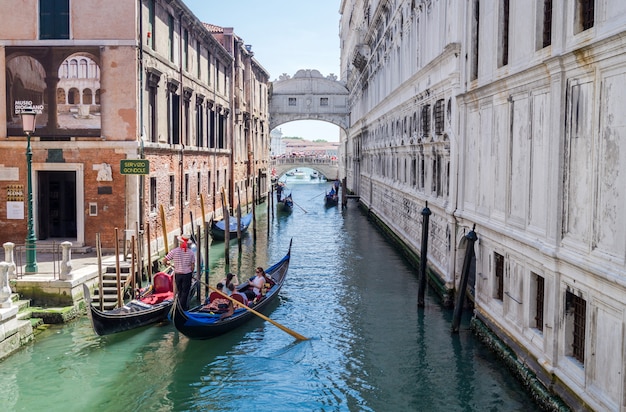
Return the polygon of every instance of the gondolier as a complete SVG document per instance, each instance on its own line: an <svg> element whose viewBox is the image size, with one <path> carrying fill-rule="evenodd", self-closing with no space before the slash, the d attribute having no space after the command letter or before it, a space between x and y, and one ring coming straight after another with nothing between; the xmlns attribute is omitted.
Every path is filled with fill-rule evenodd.
<svg viewBox="0 0 626 412"><path fill-rule="evenodd" d="M188 243L190 238L188 235L182 235L178 237L179 242L180 242L178 247L170 251L164 258L164 263L168 265L173 262L175 277L176 290L182 307L186 310L188 309L188 298L191 286L193 273L195 265L195 255Z"/></svg>

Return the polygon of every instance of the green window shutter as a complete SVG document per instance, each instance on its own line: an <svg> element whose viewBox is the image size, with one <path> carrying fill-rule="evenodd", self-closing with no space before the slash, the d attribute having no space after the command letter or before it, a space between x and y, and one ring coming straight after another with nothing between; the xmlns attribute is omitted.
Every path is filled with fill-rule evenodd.
<svg viewBox="0 0 626 412"><path fill-rule="evenodd" d="M40 20L40 39L69 39L69 0L39 0Z"/></svg>

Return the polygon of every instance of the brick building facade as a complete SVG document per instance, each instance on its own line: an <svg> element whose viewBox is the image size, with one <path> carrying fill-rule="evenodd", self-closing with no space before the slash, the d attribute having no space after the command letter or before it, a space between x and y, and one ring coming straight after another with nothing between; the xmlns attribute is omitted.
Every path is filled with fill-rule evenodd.
<svg viewBox="0 0 626 412"><path fill-rule="evenodd" d="M164 247L164 232L171 246L176 235L191 228L191 215L197 225L214 216L221 217L221 188L225 190L231 207L238 203L236 192L241 193L241 202L250 201L253 188L258 188L257 193L266 193L269 138L267 102L269 75L230 28L230 44L213 35L220 28L201 23L180 0L119 0L105 5L95 0L46 2L38 0L27 0L0 26L0 96L7 106L0 113L0 181L0 242L22 243L26 235L26 141L16 107L26 101L41 108L32 142L33 211L37 240L71 240L75 246L93 246L98 232L104 249L115 247L115 228L133 233L137 227L143 235L149 225L151 249L154 253ZM150 163L148 175L121 174L121 160L144 159ZM4 10L15 10L12 0L0 0Z"/></svg>

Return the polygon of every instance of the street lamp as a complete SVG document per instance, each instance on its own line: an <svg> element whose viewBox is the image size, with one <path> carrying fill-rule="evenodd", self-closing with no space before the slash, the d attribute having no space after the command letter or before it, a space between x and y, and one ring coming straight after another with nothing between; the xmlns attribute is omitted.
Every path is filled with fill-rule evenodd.
<svg viewBox="0 0 626 412"><path fill-rule="evenodd" d="M21 110L21 116L23 132L27 135L27 148L26 152L27 168L27 191L28 195L27 206L28 213L27 220L27 235L25 240L26 252L26 260L25 273L36 273L38 270L36 258L36 237L34 232L33 217L32 175L32 163L31 134L35 132L36 123L35 123L37 112L31 107L27 107Z"/></svg>

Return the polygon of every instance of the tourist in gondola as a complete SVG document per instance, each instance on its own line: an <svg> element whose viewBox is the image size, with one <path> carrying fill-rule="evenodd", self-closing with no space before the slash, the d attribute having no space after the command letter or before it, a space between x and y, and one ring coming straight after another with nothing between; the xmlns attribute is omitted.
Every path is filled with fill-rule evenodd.
<svg viewBox="0 0 626 412"><path fill-rule="evenodd" d="M265 274L265 272L262 267L257 267L255 271L255 277L249 280L249 287L245 292L248 300L252 300L259 299L262 295L262 291L264 286L267 281ZM252 290L249 289L252 288Z"/></svg>
<svg viewBox="0 0 626 412"><path fill-rule="evenodd" d="M233 273L229 272L220 282L224 285L224 289L223 292L229 295L231 294L230 292L229 285L232 283L235 287L239 285L238 279L237 278Z"/></svg>
<svg viewBox="0 0 626 412"><path fill-rule="evenodd" d="M175 277L176 290L182 307L184 310L188 310L188 298L191 286L192 276L195 265L195 255L188 243L191 236L185 235L178 236L179 242L179 246L169 252L164 258L164 262L167 266L173 262Z"/></svg>

